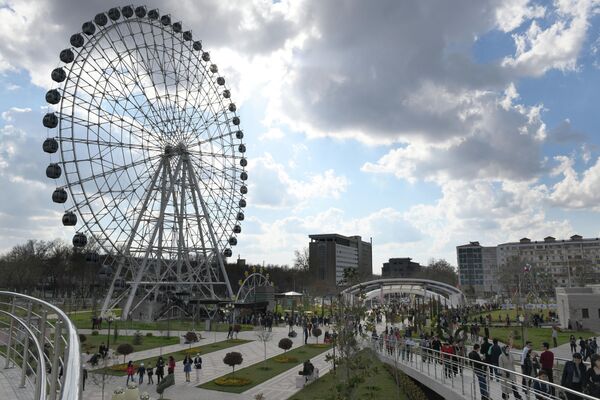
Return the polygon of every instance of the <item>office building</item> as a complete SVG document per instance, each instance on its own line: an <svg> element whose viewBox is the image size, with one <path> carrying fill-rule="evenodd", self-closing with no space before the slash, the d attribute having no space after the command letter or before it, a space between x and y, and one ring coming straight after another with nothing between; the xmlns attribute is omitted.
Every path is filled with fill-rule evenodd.
<svg viewBox="0 0 600 400"><path fill-rule="evenodd" d="M584 287L576 287L566 288L562 287L556 288L557 312L561 328L568 329L576 329L578 324L583 329L596 332L600 331L600 285L591 285Z"/></svg>
<svg viewBox="0 0 600 400"><path fill-rule="evenodd" d="M457 246L457 261L460 287L463 291L472 290L479 295L490 294L494 294L499 290L498 278L497 250L495 246L481 246L479 242L471 242L466 245Z"/></svg>
<svg viewBox="0 0 600 400"><path fill-rule="evenodd" d="M406 257L408 258L390 258L389 261L383 264L382 273L382 278L408 278L412 277L420 271L421 267L422 266L418 263L410 261L413 259Z"/></svg>
<svg viewBox="0 0 600 400"><path fill-rule="evenodd" d="M337 234L316 234L308 236L311 240L309 244L309 270L312 276L318 280L323 282L329 287L334 287L340 284L344 277L344 271L349 268L355 269L357 274L360 279L369 279L372 275L372 244L368 242L362 241L361 236L352 236L348 237Z"/></svg>

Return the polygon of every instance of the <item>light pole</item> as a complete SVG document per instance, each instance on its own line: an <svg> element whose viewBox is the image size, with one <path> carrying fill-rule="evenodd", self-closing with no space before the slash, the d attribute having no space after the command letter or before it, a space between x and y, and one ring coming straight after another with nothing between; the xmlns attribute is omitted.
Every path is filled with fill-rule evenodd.
<svg viewBox="0 0 600 400"><path fill-rule="evenodd" d="M114 319L111 313L107 318L108 325L107 340L107 350L109 353L110 349L110 335L111 325Z"/></svg>

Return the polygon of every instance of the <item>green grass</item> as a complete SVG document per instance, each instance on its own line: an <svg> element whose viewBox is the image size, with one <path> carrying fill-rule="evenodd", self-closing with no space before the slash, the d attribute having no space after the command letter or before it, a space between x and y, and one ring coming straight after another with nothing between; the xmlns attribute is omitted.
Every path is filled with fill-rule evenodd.
<svg viewBox="0 0 600 400"><path fill-rule="evenodd" d="M505 323L506 315L508 314L512 325L516 324L516 319L518 315L523 314L520 308L518 314L516 309L510 309L508 310L495 310L488 312L484 312L476 314L470 316L470 322L475 318L479 318L479 316L483 316L484 318L489 314L492 318L492 323ZM527 310L528 313L532 314L536 314L543 315L545 321L549 320L549 310L537 309L535 310ZM501 321L497 320L499 315L501 317Z"/></svg>
<svg viewBox="0 0 600 400"><path fill-rule="evenodd" d="M133 336L118 336L116 343L114 340L114 336L111 334L110 341L110 346L114 351L121 343L127 343L132 344L135 352L156 348L158 347L171 345L180 343L179 337L155 337L157 336L150 337L142 336L142 343L139 345L133 345ZM92 354L98 351L98 348L101 343L107 344L107 336L103 334L97 335L86 335L86 341L80 345L84 353L88 351Z"/></svg>
<svg viewBox="0 0 600 400"><path fill-rule="evenodd" d="M328 350L331 346L308 344L286 352L285 355L289 357L294 357L299 361L288 363L281 363L274 360L275 358L280 357L280 355L269 358L264 362L259 363L235 371L235 377L248 379L252 382L247 385L237 387L229 386L221 386L211 381L199 386L200 387L206 389L234 393L241 393L286 371L292 368L301 369L298 365L304 362L305 360L310 359ZM234 374L229 374L225 376L230 376Z"/></svg>
<svg viewBox="0 0 600 400"><path fill-rule="evenodd" d="M190 319L175 319L168 321L138 321L132 320L124 321L116 320L111 325L111 332L116 327L120 330L138 330L143 331L147 330L163 332L174 331L204 330L205 325L203 321L194 321ZM92 329L92 311L77 311L69 314L69 317L78 329ZM228 330L228 324L216 323L213 326L213 331L223 332ZM241 324L242 331L249 331L254 329L253 325ZM102 323L102 329L98 332L106 332L108 328L108 323L104 319ZM114 310L116 316L120 318L121 310Z"/></svg>
<svg viewBox="0 0 600 400"><path fill-rule="evenodd" d="M538 328L530 327L525 329L526 333L525 335L527 339L533 343L534 349L541 349L541 344L544 342L548 342L552 348L553 345L552 340L552 330L549 328ZM491 338L498 338L501 342L508 343L509 337L512 332L515 332L519 337L519 339L513 339L513 347L518 348L522 348L521 327L519 326L513 326L511 327L489 327ZM586 331L573 331L563 330L558 333L557 343L561 345L569 342L569 338L572 333L577 339L581 336L586 338L594 335L590 332Z"/></svg>
<svg viewBox="0 0 600 400"><path fill-rule="evenodd" d="M374 356L372 356L369 365L374 368L374 373L367 377L358 386L354 398L359 399L367 399L371 397L377 399L402 400L408 398L402 390L398 390L395 379L390 372L385 369L383 363ZM338 369L335 375L332 371L323 376L315 382L308 385L290 398L290 400L326 400L332 398L338 384L343 384L344 370ZM379 388L375 390L368 390L371 388Z"/></svg>
<svg viewBox="0 0 600 400"><path fill-rule="evenodd" d="M188 348L176 352L164 353L162 356L166 363L169 356L173 356L176 361L180 361L184 359L186 354L193 356L198 353L202 355L216 351L243 344L250 342L249 340L237 339L233 339L224 341ZM118 365L106 368L106 373L110 375L125 376L126 372L118 370L110 369L113 368L123 367L127 364L118 364ZM158 356L141 359L134 359L136 366L143 362L144 362L145 366L151 365L155 366ZM94 373L103 373L104 368L101 369L90 371ZM130 357L125 357L126 361L132 358Z"/></svg>

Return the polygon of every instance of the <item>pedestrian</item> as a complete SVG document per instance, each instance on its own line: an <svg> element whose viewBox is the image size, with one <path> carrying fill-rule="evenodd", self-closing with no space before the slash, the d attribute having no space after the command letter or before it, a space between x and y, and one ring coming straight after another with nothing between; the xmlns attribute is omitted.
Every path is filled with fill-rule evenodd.
<svg viewBox="0 0 600 400"><path fill-rule="evenodd" d="M499 365L499 358L502 353L502 350L498 343L498 339L494 337L492 346L488 349L489 356L489 360L491 364L490 373L490 378L493 379L495 374L497 382L500 378L500 374L497 368Z"/></svg>
<svg viewBox="0 0 600 400"><path fill-rule="evenodd" d="M143 382L143 378L146 372L146 370L143 362L141 362L139 367L138 368L137 373L139 377L138 380L138 382L140 386Z"/></svg>
<svg viewBox="0 0 600 400"><path fill-rule="evenodd" d="M193 362L192 358L188 355L186 355L183 361L183 364L186 382L190 382L190 376Z"/></svg>
<svg viewBox="0 0 600 400"><path fill-rule="evenodd" d="M135 382L134 373L135 375L135 369L133 363L134 362L130 360L128 363L126 370L127 372L127 378L126 385L128 385L129 381Z"/></svg>
<svg viewBox="0 0 600 400"><path fill-rule="evenodd" d="M174 374L176 363L173 357L174 356L169 356L168 362L168 366L167 373L170 374Z"/></svg>
<svg viewBox="0 0 600 400"><path fill-rule="evenodd" d="M558 347L558 330L557 326L553 326L552 329L552 336L553 346L554 348Z"/></svg>
<svg viewBox="0 0 600 400"><path fill-rule="evenodd" d="M303 328L304 338L305 346L307 343L307 341L309 336L309 332L308 328L306 324L304 324Z"/></svg>
<svg viewBox="0 0 600 400"><path fill-rule="evenodd" d="M197 354L193 361L196 372L196 382L199 382L199 377L202 367L202 359L199 352Z"/></svg>
<svg viewBox="0 0 600 400"><path fill-rule="evenodd" d="M228 332L227 339L232 339L233 337L233 326L230 324L229 323Z"/></svg>
<svg viewBox="0 0 600 400"><path fill-rule="evenodd" d="M572 354L577 352L576 338L575 337L572 333L570 336L569 342L570 344L570 350Z"/></svg>
<svg viewBox="0 0 600 400"><path fill-rule="evenodd" d="M525 377L530 377L534 376L534 369L532 355L532 350L530 349L529 348L525 354L525 358L522 365L522 372L524 376L522 382L523 386L528 387L531 385L531 379Z"/></svg>
<svg viewBox="0 0 600 400"><path fill-rule="evenodd" d="M499 367L503 369L501 374L503 378L501 381L502 399L506 400L509 399L511 391L516 399L521 399L521 395L519 393L515 384L515 374L508 371L515 372L514 364L514 360L512 355L510 346L503 346L502 353L499 358Z"/></svg>
<svg viewBox="0 0 600 400"><path fill-rule="evenodd" d="M157 384L160 384L161 381L164 377L164 369L165 363L162 357L160 356L157 360L156 364L156 368Z"/></svg>
<svg viewBox="0 0 600 400"><path fill-rule="evenodd" d="M525 363L526 355L531 352L532 345L530 341L527 341L521 353L520 362L521 369L521 373L524 375L530 375L525 372ZM522 383L525 387L526 383L526 379L524 376L522 379Z"/></svg>
<svg viewBox="0 0 600 400"><path fill-rule="evenodd" d="M479 354L480 347L479 344L475 343L472 350L469 354L469 358L473 367L473 370L478 380L481 398L483 400L489 400L489 396L487 383L486 378L486 367L481 358Z"/></svg>
<svg viewBox="0 0 600 400"><path fill-rule="evenodd" d="M87 379L88 375L88 372L86 368L83 368L82 385L82 391L85 391L85 383Z"/></svg>
<svg viewBox="0 0 600 400"><path fill-rule="evenodd" d="M565 363L561 380L561 386L563 386L577 392L582 392L584 382L586 375L586 367L582 361L582 356L578 353L574 353L572 356L572 360ZM572 393L566 392L567 400L577 400L581 397Z"/></svg>
<svg viewBox="0 0 600 400"><path fill-rule="evenodd" d="M550 383L554 383L553 377L554 359L554 353L549 350L549 343L545 342L542 345L542 352L540 358L541 371L545 372L547 378ZM551 386L551 391L554 396L554 387Z"/></svg>
<svg viewBox="0 0 600 400"><path fill-rule="evenodd" d="M153 369L152 364L148 364L147 368L146 368L148 379L148 384L154 384L153 377L154 373Z"/></svg>
<svg viewBox="0 0 600 400"><path fill-rule="evenodd" d="M591 358L591 367L587 372L585 377L585 381L586 393L590 395L595 397L600 398L600 354L593 354Z"/></svg>
<svg viewBox="0 0 600 400"><path fill-rule="evenodd" d="M533 391L535 395L536 400L544 400L549 398L551 390L551 386L548 382L548 377L544 371L540 371L537 377L539 379L534 382L533 387Z"/></svg>

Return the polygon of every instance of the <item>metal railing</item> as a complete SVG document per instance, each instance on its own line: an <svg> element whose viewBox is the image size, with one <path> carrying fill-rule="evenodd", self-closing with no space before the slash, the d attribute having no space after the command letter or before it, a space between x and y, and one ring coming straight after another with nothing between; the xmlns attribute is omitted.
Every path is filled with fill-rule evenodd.
<svg viewBox="0 0 600 400"><path fill-rule="evenodd" d="M24 387L27 379L34 389L34 400L77 400L81 399L82 383L82 370L78 335L74 325L63 311L54 305L34 297L12 292L0 291L0 325L4 335L4 368L21 367L21 386Z"/></svg>
<svg viewBox="0 0 600 400"><path fill-rule="evenodd" d="M425 347L421 347L418 343L413 341L413 345L408 345L402 340L386 340L379 338L370 342L370 346L376 351L381 359L391 365L398 367L410 368L439 382L465 399L500 399L504 398L503 394L510 397L537 400L557 400L562 399L561 394L567 394L576 395L578 399L587 400L597 400L597 398L532 376L526 375L520 372L491 365L484 362L478 362L459 355L451 354ZM538 387L547 388L547 392L539 391ZM553 378L560 381L560 375Z"/></svg>

